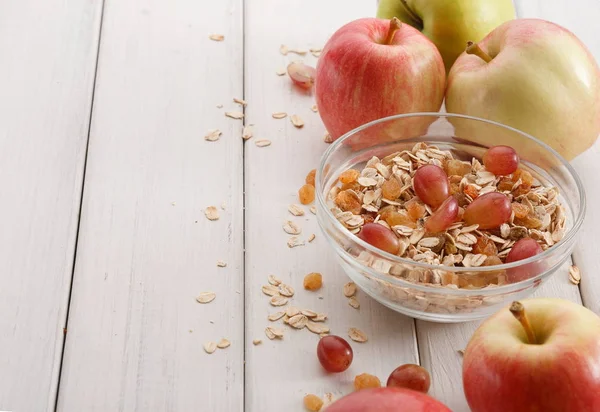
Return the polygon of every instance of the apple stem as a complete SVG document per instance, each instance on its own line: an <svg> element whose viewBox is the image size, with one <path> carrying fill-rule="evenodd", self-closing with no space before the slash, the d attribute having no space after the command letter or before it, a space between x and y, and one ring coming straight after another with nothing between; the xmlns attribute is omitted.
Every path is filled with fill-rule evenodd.
<svg viewBox="0 0 600 412"><path fill-rule="evenodd" d="M394 17L390 20L390 24L388 32L385 41L384 39L384 44L388 45L391 44L394 37L396 31L400 28L401 24L400 20L398 18Z"/></svg>
<svg viewBox="0 0 600 412"><path fill-rule="evenodd" d="M473 43L472 41L468 41L467 44L466 53L468 54L472 54L477 56L486 62L489 63L492 59L489 55L481 49L477 43Z"/></svg>
<svg viewBox="0 0 600 412"><path fill-rule="evenodd" d="M533 330L526 315L524 307L522 303L518 301L513 301L510 307L510 311L513 315L521 324L525 331L527 335L529 345L530 344L538 344Z"/></svg>

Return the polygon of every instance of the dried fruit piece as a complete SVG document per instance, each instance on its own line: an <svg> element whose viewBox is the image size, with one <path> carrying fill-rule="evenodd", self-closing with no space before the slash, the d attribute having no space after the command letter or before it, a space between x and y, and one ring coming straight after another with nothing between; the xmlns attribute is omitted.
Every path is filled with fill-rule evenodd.
<svg viewBox="0 0 600 412"><path fill-rule="evenodd" d="M399 241L395 234L389 229L377 223L369 223L364 225L358 235L359 238L375 247L387 252L395 255L399 251L400 245Z"/></svg>
<svg viewBox="0 0 600 412"><path fill-rule="evenodd" d="M474 185L469 184L464 186L463 193L468 196L472 198L470 199L475 199L478 197L479 193L477 189Z"/></svg>
<svg viewBox="0 0 600 412"><path fill-rule="evenodd" d="M471 203L466 209L463 218L467 225L478 224L480 229L493 229L498 227L509 220L512 212L511 203L509 199L506 195L496 192L491 192L480 196Z"/></svg>
<svg viewBox="0 0 600 412"><path fill-rule="evenodd" d="M340 182L344 184L349 183L355 182L358 178L360 176L360 172L358 170L354 169L348 169L340 174L339 179Z"/></svg>
<svg viewBox="0 0 600 412"><path fill-rule="evenodd" d="M367 373L362 373L364 374L357 375L354 380L354 387L356 391L372 388L377 388L381 387L381 383L379 379L375 376Z"/></svg>
<svg viewBox="0 0 600 412"><path fill-rule="evenodd" d="M322 285L322 276L320 273L314 272L306 275L303 282L303 285L306 290L309 290L314 291L320 289Z"/></svg>
<svg viewBox="0 0 600 412"><path fill-rule="evenodd" d="M356 328L349 328L348 332L348 336L354 341L356 342L363 343L368 341L368 339L367 335L363 332Z"/></svg>
<svg viewBox="0 0 600 412"><path fill-rule="evenodd" d="M314 201L315 195L315 187L311 185L307 184L305 184L299 189L298 194L299 200L302 204L306 205L311 203Z"/></svg>
<svg viewBox="0 0 600 412"><path fill-rule="evenodd" d="M303 400L305 408L309 411L316 412L320 411L323 405L323 401L317 396L313 394L307 394L304 398Z"/></svg>
<svg viewBox="0 0 600 412"><path fill-rule="evenodd" d="M295 84L303 88L310 89L314 84L316 76L316 70L312 67L300 62L293 62L287 66L287 71L289 76Z"/></svg>
<svg viewBox="0 0 600 412"><path fill-rule="evenodd" d="M515 217L514 222L514 224L519 226L523 226L529 229L537 229L541 227L543 222L539 219L535 217L530 214L531 215L528 215L523 218L519 218Z"/></svg>
<svg viewBox="0 0 600 412"><path fill-rule="evenodd" d="M496 175L507 175L511 174L517 170L519 163L519 157L516 151L512 147L500 145L491 147L485 152L482 159L486 169Z"/></svg>
<svg viewBox="0 0 600 412"><path fill-rule="evenodd" d="M406 211L402 210L398 211L394 206L387 206L379 211L381 217L390 227L402 225L413 229L417 227L415 221L410 217Z"/></svg>
<svg viewBox="0 0 600 412"><path fill-rule="evenodd" d="M401 190L401 186L397 179L393 178L389 178L391 179L385 181L381 187L383 197L389 200L396 200L400 196L402 192Z"/></svg>
<svg viewBox="0 0 600 412"><path fill-rule="evenodd" d="M483 266L492 266L499 265L503 264L502 260L497 256L492 255L487 257L482 265Z"/></svg>
<svg viewBox="0 0 600 412"><path fill-rule="evenodd" d="M514 202L513 202L511 206L516 218L523 218L527 216L529 214L530 210L527 206L520 203Z"/></svg>
<svg viewBox="0 0 600 412"><path fill-rule="evenodd" d="M305 183L310 185L315 186L315 183L316 169L312 169L307 175L305 179Z"/></svg>
<svg viewBox="0 0 600 412"><path fill-rule="evenodd" d="M497 255L498 251L496 245L492 240L487 237L483 236L477 237L477 242L473 245L472 254L481 254L489 256L493 256Z"/></svg>
<svg viewBox="0 0 600 412"><path fill-rule="evenodd" d="M342 372L348 369L353 359L353 350L347 341L339 336L332 335L321 338L317 346L317 356L323 368L329 372Z"/></svg>
<svg viewBox="0 0 600 412"><path fill-rule="evenodd" d="M405 203L404 206L407 211L408 215L412 220L416 221L421 218L425 216L426 210L425 206L419 202L415 197Z"/></svg>
<svg viewBox="0 0 600 412"><path fill-rule="evenodd" d="M349 211L356 215L361 213L362 208L362 204L354 191L345 190L339 192L335 198L335 202L338 207L344 211Z"/></svg>
<svg viewBox="0 0 600 412"><path fill-rule="evenodd" d="M413 187L416 194L424 203L434 208L440 206L449 195L449 184L447 176L443 169L438 166L432 164L428 164L419 168L416 172L413 179Z"/></svg>
<svg viewBox="0 0 600 412"><path fill-rule="evenodd" d="M388 378L386 386L389 387L393 387L406 388L424 393L428 392L430 385L430 376L427 370L419 365L410 364L406 364L400 366L393 371Z"/></svg>
<svg viewBox="0 0 600 412"><path fill-rule="evenodd" d="M348 297L348 298L353 296L356 294L357 288L355 283L353 282L347 282L343 287L343 292L344 296Z"/></svg>
<svg viewBox="0 0 600 412"><path fill-rule="evenodd" d="M454 175L457 176L463 176L471 172L471 166L469 163L465 162L455 159L449 159L445 164L445 170L447 175L450 176Z"/></svg>
<svg viewBox="0 0 600 412"><path fill-rule="evenodd" d="M208 291L210 292L204 292L200 293L196 300L199 304L200 303L204 304L212 302L216 297L216 293Z"/></svg>

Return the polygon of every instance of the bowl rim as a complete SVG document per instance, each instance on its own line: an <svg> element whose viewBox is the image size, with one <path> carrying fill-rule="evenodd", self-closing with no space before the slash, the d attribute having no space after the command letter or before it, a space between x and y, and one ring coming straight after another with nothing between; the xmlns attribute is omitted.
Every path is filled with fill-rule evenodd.
<svg viewBox="0 0 600 412"><path fill-rule="evenodd" d="M585 191L580 177L571 164L550 146L529 134L515 128L493 121L472 116L451 113L433 112L417 112L413 113L399 114L378 119L364 124L346 133L332 143L322 155L315 175L317 207L325 211L327 220L332 221L335 228L340 231L347 233L351 240L369 252L383 257L389 261L399 264L411 265L417 268L432 270L436 269L451 272L468 272L474 274L514 268L540 261L552 255L564 245L568 245L579 231L583 223L587 207ZM578 191L580 208L572 226L561 240L541 253L532 257L514 262L491 266L469 268L429 264L400 257L389 253L375 247L349 232L334 216L327 204L324 192L323 171L331 155L351 137L361 131L377 124L393 120L413 117L461 118L485 123L507 129L517 133L539 145L543 149L554 155L567 170L574 181ZM518 282L495 287L495 292L532 282L544 276L545 271L534 277ZM388 281L393 280L402 281L400 278L377 271L355 258L355 262L370 272L379 276L384 275L391 279L382 279ZM439 291L439 287L403 281L412 287L416 285L430 289ZM468 290L471 291L481 291L481 289Z"/></svg>

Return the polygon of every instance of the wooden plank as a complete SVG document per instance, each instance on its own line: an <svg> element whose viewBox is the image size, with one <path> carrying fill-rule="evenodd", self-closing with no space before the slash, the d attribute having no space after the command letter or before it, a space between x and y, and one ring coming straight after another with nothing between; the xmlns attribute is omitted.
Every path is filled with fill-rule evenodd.
<svg viewBox="0 0 600 412"><path fill-rule="evenodd" d="M0 184L2 195L0 210L3 220L0 236L0 409L24 412L50 410L54 408L63 344L63 335L70 285L80 203L80 197L96 59L101 7L101 2L84 2L76 0L21 1L0 3L0 158Z"/></svg>
<svg viewBox="0 0 600 412"><path fill-rule="evenodd" d="M106 0L79 240L58 411L234 411L243 409L243 274L242 121L224 117L224 111L241 110L231 99L243 96L242 0L203 2L192 0L155 1ZM203 342L229 339L232 346L209 355L203 351ZM216 291L216 300L203 306L194 300L201 291ZM213 204L219 209L220 220L209 221L202 211ZM204 141L206 131L217 128L224 132L218 142ZM210 33L224 34L223 43L208 39ZM216 267L219 259L228 263L226 268Z"/></svg>
<svg viewBox="0 0 600 412"><path fill-rule="evenodd" d="M322 141L324 129L318 115L310 110L315 97L294 87L287 76L278 77L274 72L295 60L303 60L312 65L317 64L314 56L282 55L278 51L281 44L294 48L322 47L329 36L343 24L357 18L375 15L375 2L318 1L282 2L275 0L255 0L246 3L246 70L247 122L255 124L255 139L272 139L272 146L259 148L250 140L246 142L245 152L246 206L246 411L289 411L302 409L302 398L307 392L321 395L330 391L337 397L350 392L355 375L365 372L375 374L384 381L396 364L417 361L413 320L395 313L359 293L360 311L350 307L342 293L342 286L349 280L339 267L329 246L318 228L315 216L304 206L305 216L295 217L286 211L289 203L298 203L296 191L303 184L307 172L315 167L326 146ZM362 344L351 342L354 350L354 362L348 371L335 375L325 374L316 357L316 347L319 337L306 330L294 330L278 321L276 326L284 328L284 340L268 340L263 329L272 324L266 316L281 309L269 305L269 298L261 293L261 286L267 284L267 274L274 274L293 287L296 292L289 305L326 313L331 332L347 338L348 327L357 327L367 333L370 341ZM317 238L311 243L291 249L285 244L289 237L282 229L283 220L292 220L302 227L301 239L305 240L314 232ZM318 292L309 292L302 288L303 277L310 272L322 272L325 286ZM272 118L271 113L280 111L299 115L306 124L302 129L295 129L288 118L277 120ZM252 339L261 339L263 343L254 347Z"/></svg>
<svg viewBox="0 0 600 412"><path fill-rule="evenodd" d="M598 232L600 225L600 189L597 178L600 173L600 142L597 141L592 148L576 158L572 163L582 179L587 195L587 212L578 242L573 254L573 260L580 268L582 272L581 292L584 305L600 315L600 274L597 270L600 266L600 257L598 250L600 243ZM517 7L523 17L537 17L552 21L565 27L570 30L581 39L595 57L596 61L600 62L600 38L598 34L597 23L600 18L600 8L597 2L593 0L580 0L571 3L557 2L528 1L520 0Z"/></svg>

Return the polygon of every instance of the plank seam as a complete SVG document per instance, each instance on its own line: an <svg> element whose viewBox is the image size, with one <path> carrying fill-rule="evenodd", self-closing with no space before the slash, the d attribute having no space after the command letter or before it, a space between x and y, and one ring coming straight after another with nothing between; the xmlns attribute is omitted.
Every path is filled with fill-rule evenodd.
<svg viewBox="0 0 600 412"><path fill-rule="evenodd" d="M98 33L98 42L96 52L96 57L92 87L91 101L89 115L83 168L82 175L82 180L80 193L79 214L77 223L71 274L71 281L69 289L64 327L64 335L60 360L56 391L55 390L54 412L57 411L59 402L63 365L65 353L68 329L68 325L74 278L79 238L83 201L84 195L86 174L93 113L95 97L96 85L99 62L105 6L106 0L102 0Z"/></svg>

